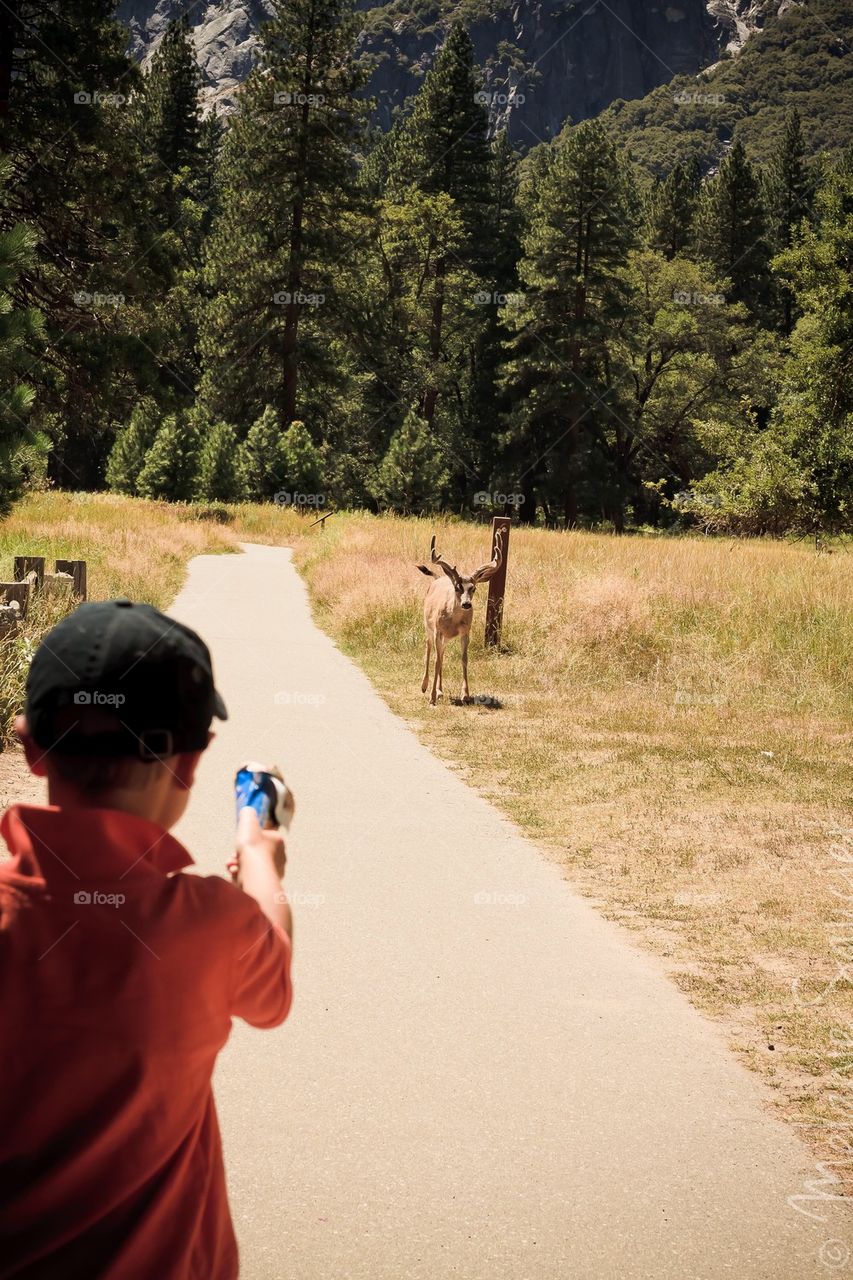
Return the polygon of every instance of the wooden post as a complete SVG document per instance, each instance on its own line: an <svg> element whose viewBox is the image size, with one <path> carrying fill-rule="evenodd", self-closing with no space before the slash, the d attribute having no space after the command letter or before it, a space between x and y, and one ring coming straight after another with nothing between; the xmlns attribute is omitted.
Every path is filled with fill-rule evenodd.
<svg viewBox="0 0 853 1280"><path fill-rule="evenodd" d="M16 601L19 606L21 620L26 619L31 590L30 580L24 582L0 583L0 603L11 604Z"/></svg>
<svg viewBox="0 0 853 1280"><path fill-rule="evenodd" d="M87 600L87 570L85 561L59 559L55 560L55 569L57 573L69 573L73 579L73 593L83 601Z"/></svg>
<svg viewBox="0 0 853 1280"><path fill-rule="evenodd" d="M4 641L15 636L18 630L20 622L20 611L12 606L4 604L0 604L0 642Z"/></svg>
<svg viewBox="0 0 853 1280"><path fill-rule="evenodd" d="M500 543L502 555L501 566L490 580L486 614L485 641L487 646L499 646L501 637L509 541L511 522L510 517L493 517L492 522L492 559L494 559L497 547Z"/></svg>
<svg viewBox="0 0 853 1280"><path fill-rule="evenodd" d="M69 603L73 598L74 580L70 574L63 572L54 574L46 573L43 582L43 590L46 597L55 598L63 595Z"/></svg>
<svg viewBox="0 0 853 1280"><path fill-rule="evenodd" d="M36 589L40 590L43 584L45 565L45 558L38 556L15 556L14 561L13 577L16 582L26 581L30 573L34 572L36 576Z"/></svg>

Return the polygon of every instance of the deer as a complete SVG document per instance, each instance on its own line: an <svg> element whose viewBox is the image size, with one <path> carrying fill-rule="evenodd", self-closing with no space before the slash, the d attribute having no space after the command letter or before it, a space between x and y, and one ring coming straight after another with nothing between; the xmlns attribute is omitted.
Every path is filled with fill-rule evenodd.
<svg viewBox="0 0 853 1280"><path fill-rule="evenodd" d="M416 566L421 572L433 579L424 600L425 652L425 667L421 690L425 694L429 686L430 661L433 648L435 649L435 665L429 706L436 706L438 696L443 696L442 681L444 651L448 642L458 636L460 641L462 665L462 701L469 699L468 668L468 648L473 615L473 598L477 584L492 578L501 566L502 554L500 539L496 543L494 560L477 568L470 576L464 575L440 557L435 548L436 538L433 534L430 547L430 566L420 564ZM439 574L432 566L438 566Z"/></svg>

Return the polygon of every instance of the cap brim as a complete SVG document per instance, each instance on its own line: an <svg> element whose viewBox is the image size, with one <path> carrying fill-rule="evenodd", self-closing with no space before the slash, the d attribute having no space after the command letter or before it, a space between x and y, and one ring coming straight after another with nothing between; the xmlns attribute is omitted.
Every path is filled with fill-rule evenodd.
<svg viewBox="0 0 853 1280"><path fill-rule="evenodd" d="M224 702L218 691L214 689L214 713L216 717L223 721L228 719L228 713Z"/></svg>

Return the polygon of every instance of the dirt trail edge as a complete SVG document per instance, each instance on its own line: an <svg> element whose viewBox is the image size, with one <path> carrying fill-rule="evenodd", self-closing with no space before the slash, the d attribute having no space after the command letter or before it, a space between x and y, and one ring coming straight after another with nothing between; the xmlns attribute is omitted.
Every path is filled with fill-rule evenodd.
<svg viewBox="0 0 853 1280"><path fill-rule="evenodd" d="M207 639L230 715L203 763L190 811L178 830L204 873L222 872L234 823L231 777L246 756L280 763L298 798L287 879L295 914L295 1003L287 1025L271 1033L236 1026L218 1067L216 1089L244 1280L588 1280L807 1279L836 1273L853 1234L839 1204L802 1201L822 1222L806 1218L787 1203L821 1178L799 1138L769 1113L765 1088L728 1054L718 1033L625 934L574 893L556 866L424 747L311 619L306 592L285 549L248 545L242 555L197 557L172 611Z"/></svg>

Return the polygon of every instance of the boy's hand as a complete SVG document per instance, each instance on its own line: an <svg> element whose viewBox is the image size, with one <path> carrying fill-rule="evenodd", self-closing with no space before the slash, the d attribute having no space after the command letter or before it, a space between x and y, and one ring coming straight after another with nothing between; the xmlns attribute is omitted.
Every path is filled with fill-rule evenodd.
<svg viewBox="0 0 853 1280"><path fill-rule="evenodd" d="M258 860L273 867L280 880L284 876L286 861L285 842L279 830L267 830L261 828L255 810L246 806L240 812L238 820L235 857L227 864L234 883L241 884L241 867L244 861L248 863Z"/></svg>

